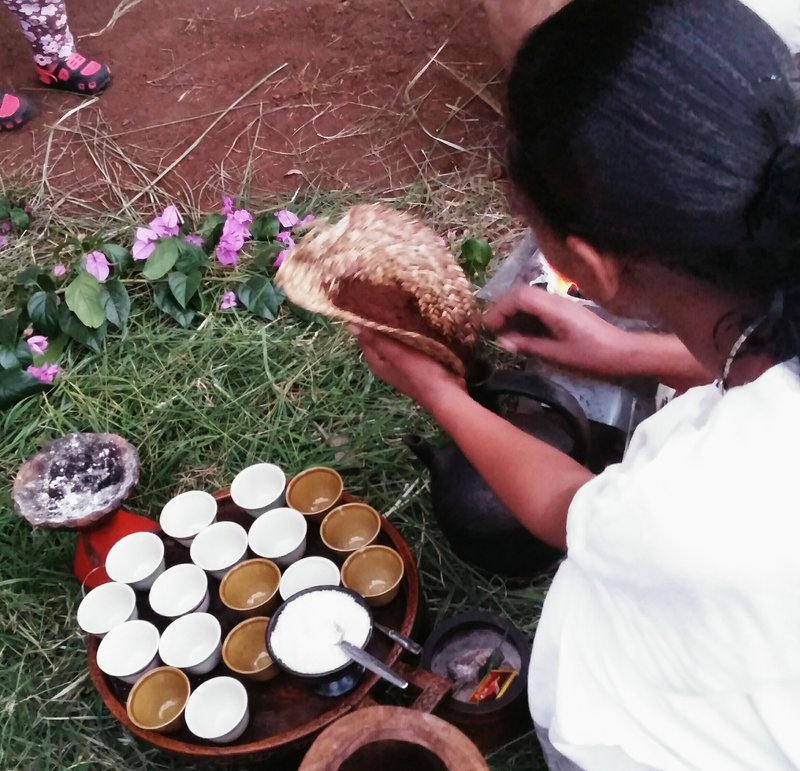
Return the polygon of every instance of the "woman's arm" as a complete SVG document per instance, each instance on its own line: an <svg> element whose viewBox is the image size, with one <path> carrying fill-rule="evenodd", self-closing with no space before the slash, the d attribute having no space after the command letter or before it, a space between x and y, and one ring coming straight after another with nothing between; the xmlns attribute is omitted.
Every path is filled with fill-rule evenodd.
<svg viewBox="0 0 800 771"><path fill-rule="evenodd" d="M524 432L477 403L467 394L463 383L437 363L420 353L377 333L359 328L354 330L369 365L374 374L420 404L451 437L499 498L524 526L542 540L560 549L566 549L566 519L569 506L577 490L594 475L568 456Z"/></svg>
<svg viewBox="0 0 800 771"><path fill-rule="evenodd" d="M604 377L644 376L653 377L679 390L711 382L714 376L697 361L675 335L647 332L627 332L607 322L588 309L571 300L551 294L539 288L524 286L503 297L484 314L485 326L495 332L499 343L511 351L536 355L546 360L593 375ZM514 328L514 323L521 315L535 317L542 327L542 335L525 334Z"/></svg>

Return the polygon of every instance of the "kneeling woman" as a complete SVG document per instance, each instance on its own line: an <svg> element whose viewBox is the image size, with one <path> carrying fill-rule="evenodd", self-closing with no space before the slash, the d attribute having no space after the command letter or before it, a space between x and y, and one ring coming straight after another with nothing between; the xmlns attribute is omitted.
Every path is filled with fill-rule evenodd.
<svg viewBox="0 0 800 771"><path fill-rule="evenodd" d="M737 0L575 0L530 36L518 55L509 86L509 172L527 203L528 217L548 258L590 297L617 314L650 318L676 334L704 370L715 373L718 383L690 389L637 429L624 461L595 477L567 457L519 431L471 400L462 383L432 361L377 334L357 332L372 371L423 406L449 433L511 510L535 535L567 551L547 599L534 644L529 701L551 768L615 771L643 770L746 771L800 768L800 511L796 483L800 409L800 155L797 102L790 86L795 67L786 46L763 21ZM500 326L502 315L489 313L488 326Z"/></svg>

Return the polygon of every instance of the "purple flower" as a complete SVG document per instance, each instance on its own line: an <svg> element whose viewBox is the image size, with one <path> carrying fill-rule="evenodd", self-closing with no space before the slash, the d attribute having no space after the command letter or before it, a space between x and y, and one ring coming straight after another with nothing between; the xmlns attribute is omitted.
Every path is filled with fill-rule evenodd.
<svg viewBox="0 0 800 771"><path fill-rule="evenodd" d="M101 283L107 279L110 273L110 264L105 255L99 251L92 251L86 256L85 263L85 267L88 273L97 279Z"/></svg>
<svg viewBox="0 0 800 771"><path fill-rule="evenodd" d="M33 354L41 355L44 354L48 347L48 338L41 335L33 335L28 338L26 342L28 347Z"/></svg>
<svg viewBox="0 0 800 771"><path fill-rule="evenodd" d="M219 307L222 310L236 307L237 303L236 294L232 291L227 291L223 293Z"/></svg>
<svg viewBox="0 0 800 771"><path fill-rule="evenodd" d="M5 221L1 223L0 224L0 234L6 234L10 232L11 230L11 224L9 221Z"/></svg>
<svg viewBox="0 0 800 771"><path fill-rule="evenodd" d="M44 365L41 367L37 367L32 365L27 368L27 372L36 379L45 384L52 384L59 371L58 365Z"/></svg>
<svg viewBox="0 0 800 771"><path fill-rule="evenodd" d="M291 250L289 249L284 249L279 252L274 262L274 267L279 268L287 255Z"/></svg>
<svg viewBox="0 0 800 771"><path fill-rule="evenodd" d="M175 205L169 205L164 210L161 215L155 218L149 223L149 227L154 231L159 238L175 236L179 234L179 218L178 211Z"/></svg>
<svg viewBox="0 0 800 771"><path fill-rule="evenodd" d="M216 255L220 264L227 267L230 266L235 266L238 262L238 257L237 250L228 248L221 242L216 246Z"/></svg>
<svg viewBox="0 0 800 771"><path fill-rule="evenodd" d="M229 216L233 214L233 199L229 196L223 196L222 200L220 212L222 215Z"/></svg>
<svg viewBox="0 0 800 771"><path fill-rule="evenodd" d="M299 223L299 219L296 214L286 209L276 212L275 214L281 226L288 229L293 227Z"/></svg>
<svg viewBox="0 0 800 771"><path fill-rule="evenodd" d="M202 237L196 234L190 234L185 236L184 241L193 245L203 248L204 246L204 241Z"/></svg>
<svg viewBox="0 0 800 771"><path fill-rule="evenodd" d="M136 230L136 237L132 249L132 256L134 260L147 260L155 249L155 242L159 237L155 231L149 228L139 226Z"/></svg>
<svg viewBox="0 0 800 771"><path fill-rule="evenodd" d="M244 210L237 210L235 213L227 218L223 227L222 235L223 239L226 235L237 234L241 235L243 239L249 239L251 234L247 226L252 220L250 213Z"/></svg>
<svg viewBox="0 0 800 771"><path fill-rule="evenodd" d="M292 248L295 246L295 242L293 238L291 232L283 231L277 234L276 239L284 244L287 248L287 250Z"/></svg>
<svg viewBox="0 0 800 771"><path fill-rule="evenodd" d="M66 273L67 269L63 264L57 264L52 268L52 273L54 277L59 278L63 277Z"/></svg>
<svg viewBox="0 0 800 771"><path fill-rule="evenodd" d="M298 225L301 227L305 227L309 225L315 221L315 215L309 214L299 221Z"/></svg>

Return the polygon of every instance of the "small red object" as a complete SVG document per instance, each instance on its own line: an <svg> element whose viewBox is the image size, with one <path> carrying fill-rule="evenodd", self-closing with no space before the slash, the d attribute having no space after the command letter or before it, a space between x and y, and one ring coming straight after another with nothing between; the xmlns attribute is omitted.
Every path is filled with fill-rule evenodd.
<svg viewBox="0 0 800 771"><path fill-rule="evenodd" d="M117 509L96 525L79 531L76 544L73 568L75 576L82 585L89 589L110 581L104 567L106 557L112 546L123 537L132 533L142 531L155 531L159 529L158 523L150 518L123 510Z"/></svg>

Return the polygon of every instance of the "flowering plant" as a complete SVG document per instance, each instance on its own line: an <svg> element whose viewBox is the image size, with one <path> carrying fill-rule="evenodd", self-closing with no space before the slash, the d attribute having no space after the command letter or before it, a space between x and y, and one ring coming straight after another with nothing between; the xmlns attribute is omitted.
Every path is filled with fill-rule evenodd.
<svg viewBox="0 0 800 771"><path fill-rule="evenodd" d="M218 311L235 312L239 307L262 319L274 320L286 296L271 282L277 256L295 244L292 236L314 217L301 218L293 211L267 212L255 216L226 197L219 212L210 214L194 227L174 203L134 231L130 248L95 235L66 238L54 249L55 262L51 268L29 267L19 273L14 280L15 307L0 314L0 410L29 395L52 385L61 374L57 362L66 345L76 343L98 354L109 330L126 328L133 300L145 295L145 287L155 306L185 329L201 314ZM8 231L18 232L29 225L26 209L0 197L0 229L9 221ZM212 294L207 288L221 281L223 291Z"/></svg>

